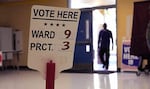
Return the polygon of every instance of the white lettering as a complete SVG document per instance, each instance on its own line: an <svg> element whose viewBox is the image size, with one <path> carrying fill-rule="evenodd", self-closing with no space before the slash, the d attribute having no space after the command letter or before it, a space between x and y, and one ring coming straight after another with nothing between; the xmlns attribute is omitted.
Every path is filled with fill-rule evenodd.
<svg viewBox="0 0 150 89"><path fill-rule="evenodd" d="M124 51L125 53L129 53L130 51L130 47L124 47Z"/></svg>

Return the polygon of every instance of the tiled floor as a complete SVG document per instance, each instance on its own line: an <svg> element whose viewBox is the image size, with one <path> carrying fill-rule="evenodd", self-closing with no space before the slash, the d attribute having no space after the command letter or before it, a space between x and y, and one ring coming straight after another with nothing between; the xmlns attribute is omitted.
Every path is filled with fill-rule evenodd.
<svg viewBox="0 0 150 89"><path fill-rule="evenodd" d="M148 76L147 76L143 74L140 76L136 76L136 74L134 73L113 73L108 75L102 74L88 74L70 73L61 73L57 79L55 81L55 89L150 89L150 75ZM45 81L42 77L39 72L35 71L27 71L19 70L11 71L5 70L7 71L0 71L0 89L46 89L45 86Z"/></svg>

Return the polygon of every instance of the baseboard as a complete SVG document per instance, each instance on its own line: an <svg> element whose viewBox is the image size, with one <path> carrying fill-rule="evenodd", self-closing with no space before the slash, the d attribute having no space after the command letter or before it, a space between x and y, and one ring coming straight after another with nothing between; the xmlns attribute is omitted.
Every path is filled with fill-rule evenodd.
<svg viewBox="0 0 150 89"><path fill-rule="evenodd" d="M34 70L26 66L17 66L19 67L15 66L8 66L6 67L5 65L4 67L0 67L0 70L30 70L37 71L35 70Z"/></svg>
<svg viewBox="0 0 150 89"><path fill-rule="evenodd" d="M72 68L74 70L82 70L93 71L93 64L91 63L92 64L88 63L90 64L74 64Z"/></svg>

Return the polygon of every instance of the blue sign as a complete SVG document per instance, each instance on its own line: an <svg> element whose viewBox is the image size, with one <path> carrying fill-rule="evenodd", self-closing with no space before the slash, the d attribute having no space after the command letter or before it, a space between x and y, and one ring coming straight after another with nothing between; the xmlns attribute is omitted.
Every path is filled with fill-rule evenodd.
<svg viewBox="0 0 150 89"><path fill-rule="evenodd" d="M132 55L130 55L130 44L123 44L123 46L122 53L123 51L122 56L122 63L126 65L134 66L138 66L139 64L139 57Z"/></svg>

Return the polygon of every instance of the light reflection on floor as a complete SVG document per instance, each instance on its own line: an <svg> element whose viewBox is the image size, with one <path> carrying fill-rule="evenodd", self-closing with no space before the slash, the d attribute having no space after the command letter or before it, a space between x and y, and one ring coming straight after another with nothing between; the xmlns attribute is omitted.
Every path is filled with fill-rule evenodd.
<svg viewBox="0 0 150 89"><path fill-rule="evenodd" d="M117 85L118 87L117 83L118 84L117 78L117 74L112 74L114 75L110 74L112 75L105 75L99 76L98 74L94 74L94 80L93 78L94 82L93 80L94 89L118 89Z"/></svg>
<svg viewBox="0 0 150 89"><path fill-rule="evenodd" d="M150 89L150 75L146 75L142 74L141 76L136 76L136 74L135 73L131 73L121 72L119 73L104 74L90 73L61 73L55 81L55 89ZM40 73L36 71L32 71L24 70L26 71L20 70L16 70L18 71L0 71L0 89L46 89L45 85L45 81L42 77Z"/></svg>
<svg viewBox="0 0 150 89"><path fill-rule="evenodd" d="M109 63L110 61L109 65L110 63L109 68L108 70L112 71L116 71L117 69L117 60L116 55L111 55L109 59ZM94 70L104 70L106 69L102 68L102 64L100 63L100 59L97 58L99 57L95 57L94 62L94 66L93 64Z"/></svg>

